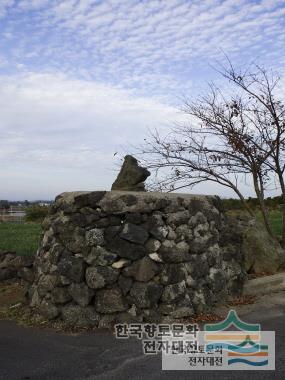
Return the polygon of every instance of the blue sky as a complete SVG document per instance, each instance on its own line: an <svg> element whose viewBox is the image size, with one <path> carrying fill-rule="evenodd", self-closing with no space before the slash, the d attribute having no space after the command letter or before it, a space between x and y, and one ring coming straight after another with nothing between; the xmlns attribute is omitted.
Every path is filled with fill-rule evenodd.
<svg viewBox="0 0 285 380"><path fill-rule="evenodd" d="M184 95L195 97L204 89L208 81L216 80L217 75L211 66L224 59L223 51L227 53L236 65L243 65L253 60L283 74L285 69L285 0L248 1L226 0L185 1L181 0L144 1L128 0L0 0L0 133L0 199L21 199L52 198L61 191L79 190L108 189L116 176L118 158L124 155L129 144L138 144L146 135L148 129L157 128L166 129L172 122L182 118L178 110ZM231 195L227 191L209 185L197 188L195 192ZM250 188L243 185L246 195L252 194ZM118 150L118 156L112 156Z"/></svg>

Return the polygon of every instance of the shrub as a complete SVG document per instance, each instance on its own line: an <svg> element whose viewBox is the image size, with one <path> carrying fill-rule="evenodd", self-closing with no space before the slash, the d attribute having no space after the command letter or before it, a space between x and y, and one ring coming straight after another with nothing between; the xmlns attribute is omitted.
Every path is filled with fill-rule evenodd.
<svg viewBox="0 0 285 380"><path fill-rule="evenodd" d="M49 206L31 205L33 206L30 206L25 209L26 213L26 221L40 222L48 215L50 208Z"/></svg>

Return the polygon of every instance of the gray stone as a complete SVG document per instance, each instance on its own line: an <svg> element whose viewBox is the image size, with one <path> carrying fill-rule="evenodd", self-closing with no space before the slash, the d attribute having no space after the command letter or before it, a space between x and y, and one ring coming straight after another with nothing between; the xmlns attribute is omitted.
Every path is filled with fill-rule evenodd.
<svg viewBox="0 0 285 380"><path fill-rule="evenodd" d="M109 225L112 226L120 226L122 221L120 217L116 216L111 216L109 219Z"/></svg>
<svg viewBox="0 0 285 380"><path fill-rule="evenodd" d="M151 215L146 224L148 230L151 234L153 236L160 241L166 238L168 234L168 230L167 226L166 226L162 216L160 213L156 213Z"/></svg>
<svg viewBox="0 0 285 380"><path fill-rule="evenodd" d="M72 281L68 278L64 276L60 276L59 279L60 284L64 286L67 285L69 285L71 282Z"/></svg>
<svg viewBox="0 0 285 380"><path fill-rule="evenodd" d="M64 251L65 248L61 244L57 243L54 243L49 252L49 259L52 265L53 264L57 264L59 260L61 255Z"/></svg>
<svg viewBox="0 0 285 380"><path fill-rule="evenodd" d="M13 268L15 269L13 265L10 263L13 263L14 258L15 260L16 255L14 254L7 253L0 264L0 269Z"/></svg>
<svg viewBox="0 0 285 380"><path fill-rule="evenodd" d="M189 247L187 243L183 241L177 244L176 245L174 241L166 240L164 241L163 241L161 246L158 252L162 258L163 262L174 263L188 262L191 258L191 255L189 255Z"/></svg>
<svg viewBox="0 0 285 380"><path fill-rule="evenodd" d="M89 288L88 287L85 283L82 283L78 284L74 283L70 285L69 289L69 293L73 299L76 303L83 307L87 306L90 302L94 294L94 291Z"/></svg>
<svg viewBox="0 0 285 380"><path fill-rule="evenodd" d="M196 279L195 281L191 275L187 275L186 277L186 281L187 287L192 288L198 287L196 286L198 285Z"/></svg>
<svg viewBox="0 0 285 380"><path fill-rule="evenodd" d="M134 260L136 260L146 255L146 250L143 246L135 244L120 238L117 236L107 243L107 249L115 253L119 256L123 258Z"/></svg>
<svg viewBox="0 0 285 380"><path fill-rule="evenodd" d="M123 295L125 296L130 290L131 286L132 286L133 282L132 278L128 277L123 277L125 276L120 275L118 280L118 284L121 290Z"/></svg>
<svg viewBox="0 0 285 380"><path fill-rule="evenodd" d="M160 271L160 267L148 257L145 257L135 262L129 266L123 269L123 275L128 276L134 277L137 281L141 281L146 282L150 280Z"/></svg>
<svg viewBox="0 0 285 380"><path fill-rule="evenodd" d="M126 266L130 263L130 261L126 259L121 259L117 261L112 264L112 268L116 269L120 269Z"/></svg>
<svg viewBox="0 0 285 380"><path fill-rule="evenodd" d="M74 257L70 255L67 255L59 261L58 266L58 270L60 274L66 277L75 282L80 283L83 279L86 265L85 264L81 258Z"/></svg>
<svg viewBox="0 0 285 380"><path fill-rule="evenodd" d="M190 247L191 253L195 254L199 254L204 252L212 245L216 243L215 238L214 240L213 236L209 230L209 224L207 223L205 224L201 224L195 227L194 230L194 238L190 243Z"/></svg>
<svg viewBox="0 0 285 380"><path fill-rule="evenodd" d="M181 300L176 301L172 303L161 303L159 307L159 310L161 314L170 316L169 317L169 322L171 323L173 318L174 319L178 319L188 317L190 317L194 315L194 309L189 296L188 294L185 294Z"/></svg>
<svg viewBox="0 0 285 380"><path fill-rule="evenodd" d="M179 211L174 213L168 214L167 219L167 223L171 226L178 226L182 224L186 224L188 223L190 218L190 214L188 210L183 210L185 211Z"/></svg>
<svg viewBox="0 0 285 380"><path fill-rule="evenodd" d="M207 223L207 219L204 214L200 211L198 211L195 215L190 218L189 223L188 223L190 227L194 227L200 224L204 224Z"/></svg>
<svg viewBox="0 0 285 380"><path fill-rule="evenodd" d="M133 213L127 213L125 216L125 221L126 223L137 224L141 224L143 220L143 218L142 214L135 212Z"/></svg>
<svg viewBox="0 0 285 380"><path fill-rule="evenodd" d="M163 261L160 255L156 252L152 253L148 255L150 258L152 260L156 262L162 263Z"/></svg>
<svg viewBox="0 0 285 380"><path fill-rule="evenodd" d="M3 281L11 279L17 278L17 271L16 269L11 267L12 268L0 268L0 281Z"/></svg>
<svg viewBox="0 0 285 380"><path fill-rule="evenodd" d="M141 191L145 191L144 182L150 174L150 173L147 169L143 168L138 165L138 161L130 155L124 157L124 162L120 171L115 181L112 186L112 190L120 190Z"/></svg>
<svg viewBox="0 0 285 380"><path fill-rule="evenodd" d="M169 226L168 227L168 232L167 239L170 240L175 240L177 239L177 235L175 231Z"/></svg>
<svg viewBox="0 0 285 380"><path fill-rule="evenodd" d="M190 274L193 279L200 279L198 278L206 277L209 273L209 266L208 262L207 257L206 255L193 255L190 262L184 264L187 271Z"/></svg>
<svg viewBox="0 0 285 380"><path fill-rule="evenodd" d="M134 243L143 245L146 241L148 238L148 233L143 227L130 223L126 223L128 224L125 224L122 231L120 235L120 237L124 239Z"/></svg>
<svg viewBox="0 0 285 380"><path fill-rule="evenodd" d="M87 206L93 208L94 208L99 205L101 200L102 200L106 193L106 191L95 191L93 192L84 192L75 196L74 198L74 202L77 207L82 208Z"/></svg>
<svg viewBox="0 0 285 380"><path fill-rule="evenodd" d="M98 246L92 248L90 253L84 259L89 265L98 266L96 265L104 266L109 265L115 262L117 258L117 255L111 252L107 251L104 247Z"/></svg>
<svg viewBox="0 0 285 380"><path fill-rule="evenodd" d="M186 276L187 276L187 272L184 264L170 264L166 266L166 268L161 272L160 277L160 282L165 285L173 284L178 283L184 280L185 280Z"/></svg>
<svg viewBox="0 0 285 380"><path fill-rule="evenodd" d="M112 329L116 321L117 314L105 314L100 316L100 320L98 326L99 329Z"/></svg>
<svg viewBox="0 0 285 380"><path fill-rule="evenodd" d="M95 307L97 312L109 314L109 313L113 313L127 310L128 309L128 305L123 298L122 294L120 289L116 288L112 288L114 289L103 289L96 292L95 301Z"/></svg>
<svg viewBox="0 0 285 380"><path fill-rule="evenodd" d="M90 306L86 307L82 307L78 305L67 305L62 308L62 318L65 322L68 325L74 327L94 327L98 326L99 321L100 317L96 312L93 307Z"/></svg>
<svg viewBox="0 0 285 380"><path fill-rule="evenodd" d="M62 241L66 248L70 251L74 253L81 253L87 248L85 236L84 229L77 227L73 229L72 233L68 232L64 235L62 235Z"/></svg>
<svg viewBox="0 0 285 380"><path fill-rule="evenodd" d="M153 307L156 305L160 298L163 290L163 286L155 283L153 282L144 283L140 282L135 282L132 287L130 293L130 300L137 306L141 308L146 308Z"/></svg>
<svg viewBox="0 0 285 380"><path fill-rule="evenodd" d="M37 288L35 286L31 286L28 290L28 293L30 301L30 307L36 307L40 306L41 300L40 296L39 295Z"/></svg>
<svg viewBox="0 0 285 380"><path fill-rule="evenodd" d="M107 241L108 242L113 240L115 236L116 236L121 232L122 228L122 226L120 225L118 226L110 226L105 229L104 235L105 241Z"/></svg>
<svg viewBox="0 0 285 380"><path fill-rule="evenodd" d="M157 324L161 322L161 316L158 310L158 308L154 308L156 309L144 309L140 312L142 312L143 321L146 323L155 324Z"/></svg>
<svg viewBox="0 0 285 380"><path fill-rule="evenodd" d="M212 288L214 292L220 292L226 288L226 280L224 274L221 270L215 268L211 268L209 274L209 278L211 286L211 290Z"/></svg>
<svg viewBox="0 0 285 380"><path fill-rule="evenodd" d="M34 257L32 256L22 256L18 255L10 260L9 262L8 260L8 267L12 267L18 270L24 267L30 267L32 266L34 261Z"/></svg>
<svg viewBox="0 0 285 380"><path fill-rule="evenodd" d="M41 315L45 318L49 320L55 319L59 314L59 310L56 306L49 302L44 300L41 304L39 310Z"/></svg>
<svg viewBox="0 0 285 380"><path fill-rule="evenodd" d="M32 268L22 267L24 268L19 269L18 272L18 276L24 280L30 283L33 283L34 279L34 272Z"/></svg>
<svg viewBox="0 0 285 380"><path fill-rule="evenodd" d="M168 285L164 288L161 299L163 303L164 302L171 303L173 302L176 302L180 300L184 297L186 290L186 286L185 281L182 281L182 282L175 284Z"/></svg>
<svg viewBox="0 0 285 380"><path fill-rule="evenodd" d="M145 246L147 251L151 253L157 252L159 249L161 245L161 242L159 240L152 238L151 238L146 242Z"/></svg>
<svg viewBox="0 0 285 380"><path fill-rule="evenodd" d="M104 231L103 229L95 228L86 232L86 237L87 245L91 246L95 246L97 245L101 246L104 245Z"/></svg>
<svg viewBox="0 0 285 380"><path fill-rule="evenodd" d="M68 288L64 287L54 287L51 293L52 295L52 299L55 304L64 304L70 301L71 299L71 297L68 291Z"/></svg>
<svg viewBox="0 0 285 380"><path fill-rule="evenodd" d="M104 287L107 285L114 283L117 279L118 275L118 271L109 267L105 267L99 266L97 267L88 267L86 271L86 281L88 286L93 289L99 289Z"/></svg>
<svg viewBox="0 0 285 380"><path fill-rule="evenodd" d="M43 296L48 292L52 291L53 289L57 284L58 280L57 276L53 275L42 275L39 280L37 288L40 296Z"/></svg>
<svg viewBox="0 0 285 380"><path fill-rule="evenodd" d="M193 238L193 234L191 229L188 224L183 224L177 227L175 233L176 231L177 239L178 241L185 240L188 242L190 242Z"/></svg>
<svg viewBox="0 0 285 380"><path fill-rule="evenodd" d="M157 226L159 227L154 227L150 232L154 237L161 241L167 237L168 233L168 228L165 226Z"/></svg>
<svg viewBox="0 0 285 380"><path fill-rule="evenodd" d="M279 244L270 237L262 224L255 221L253 221L251 226L249 221L244 222L243 235L242 252L244 256L245 266L246 271L250 273L260 273L264 272L275 273L280 269L285 268L285 250L282 249Z"/></svg>
<svg viewBox="0 0 285 380"><path fill-rule="evenodd" d="M93 226L100 229L105 228L109 226L109 219L106 217L102 218L101 218L97 221L93 223L95 225Z"/></svg>

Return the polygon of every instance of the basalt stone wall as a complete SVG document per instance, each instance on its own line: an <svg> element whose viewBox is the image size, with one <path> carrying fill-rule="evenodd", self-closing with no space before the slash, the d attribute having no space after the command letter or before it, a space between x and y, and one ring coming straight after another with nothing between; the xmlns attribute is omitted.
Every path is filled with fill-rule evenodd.
<svg viewBox="0 0 285 380"><path fill-rule="evenodd" d="M112 191L110 192L87 192L65 193L57 197L51 213L44 222L44 235L34 263L35 278L29 292L31 306L36 308L45 317L50 319L57 318L63 319L67 324L85 326L108 326L115 322L169 322L210 310L216 302L223 301L230 295L240 294L245 276L242 265L241 236L226 220L218 197L171 194Z"/></svg>

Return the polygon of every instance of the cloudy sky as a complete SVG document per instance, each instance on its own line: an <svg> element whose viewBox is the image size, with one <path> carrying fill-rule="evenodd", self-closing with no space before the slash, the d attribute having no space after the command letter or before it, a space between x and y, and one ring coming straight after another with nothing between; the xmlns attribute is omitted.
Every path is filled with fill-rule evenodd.
<svg viewBox="0 0 285 380"><path fill-rule="evenodd" d="M216 80L216 74L211 66L223 59L223 52L227 53L237 66L254 60L283 74L285 67L285 0L104 0L0 0L0 199L51 199L61 191L109 189L116 175L118 158L123 157L129 146L139 144L147 134L149 129L165 129L181 117L178 110L183 96L197 96L209 81ZM231 195L227 191L210 185L197 188L195 192ZM250 195L250 188L244 187L245 193Z"/></svg>

